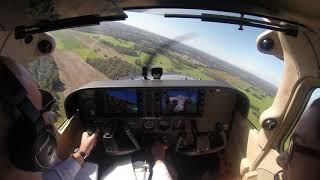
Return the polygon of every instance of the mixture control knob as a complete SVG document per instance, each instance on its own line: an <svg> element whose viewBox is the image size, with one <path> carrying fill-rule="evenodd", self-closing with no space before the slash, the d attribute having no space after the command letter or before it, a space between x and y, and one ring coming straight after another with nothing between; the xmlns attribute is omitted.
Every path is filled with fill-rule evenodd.
<svg viewBox="0 0 320 180"><path fill-rule="evenodd" d="M159 128L164 131L170 128L170 122L166 120L160 120L158 126L159 124Z"/></svg>

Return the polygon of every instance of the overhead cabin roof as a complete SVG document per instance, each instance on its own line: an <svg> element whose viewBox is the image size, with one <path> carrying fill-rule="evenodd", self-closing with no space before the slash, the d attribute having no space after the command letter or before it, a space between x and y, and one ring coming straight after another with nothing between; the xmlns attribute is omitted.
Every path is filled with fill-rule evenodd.
<svg viewBox="0 0 320 180"><path fill-rule="evenodd" d="M315 31L320 31L320 1L308 0L270 0L266 1L256 0L116 0L112 1L108 0L92 0L88 1L78 0L28 0L24 1L18 0L2 0L0 7L0 28L4 30L9 30L22 25L32 25L40 22L92 14L93 15L102 15L106 16L119 13L118 7L120 9L159 8L184 8L201 9L234 12L270 17L299 24L306 26Z"/></svg>
<svg viewBox="0 0 320 180"><path fill-rule="evenodd" d="M308 0L270 0L266 1L256 0L118 0L114 2L116 2L118 6L124 9L139 8L147 8L166 7L185 8L202 9L223 11L232 12L244 13L274 18L296 23L306 26L314 30L320 30L320 1Z"/></svg>

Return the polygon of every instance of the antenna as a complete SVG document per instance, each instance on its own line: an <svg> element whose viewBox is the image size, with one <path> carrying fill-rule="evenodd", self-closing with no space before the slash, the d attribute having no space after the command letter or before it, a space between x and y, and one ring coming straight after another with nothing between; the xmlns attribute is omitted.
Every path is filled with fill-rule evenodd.
<svg viewBox="0 0 320 180"><path fill-rule="evenodd" d="M145 64L142 68L142 75L144 78L144 80L149 80L147 76L148 76L148 66L146 65Z"/></svg>

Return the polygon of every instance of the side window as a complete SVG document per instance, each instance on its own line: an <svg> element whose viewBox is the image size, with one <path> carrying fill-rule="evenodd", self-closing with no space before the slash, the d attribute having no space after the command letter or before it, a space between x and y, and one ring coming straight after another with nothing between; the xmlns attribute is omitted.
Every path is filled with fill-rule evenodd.
<svg viewBox="0 0 320 180"><path fill-rule="evenodd" d="M57 65L54 60L54 57L50 56L46 56L34 60L29 63L28 68L31 73L33 78L36 83L38 83L40 89L46 90L54 95L57 101L57 103L53 106L51 111L53 115L53 120L56 127L57 128L59 128L63 123L66 119L64 109L64 100L65 98L63 93L64 89L64 83L61 81Z"/></svg>
<svg viewBox="0 0 320 180"><path fill-rule="evenodd" d="M305 108L303 113L305 113L305 111L309 109L310 105L316 100L319 98L320 98L320 88L316 88L312 93L312 94ZM292 133L294 132L292 130L289 135L287 137L284 144L283 149L283 150L287 150L290 143Z"/></svg>

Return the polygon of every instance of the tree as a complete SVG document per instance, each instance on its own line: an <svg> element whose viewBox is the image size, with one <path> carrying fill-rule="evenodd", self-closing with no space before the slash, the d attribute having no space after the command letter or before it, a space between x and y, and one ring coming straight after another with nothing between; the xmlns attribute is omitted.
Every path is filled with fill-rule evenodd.
<svg viewBox="0 0 320 180"><path fill-rule="evenodd" d="M30 72L35 82L39 83L39 88L47 91L51 93L56 97L57 101L57 102L53 107L51 110L57 117L61 117L60 121L64 120L65 114L61 113L63 109L63 99L59 99L58 93L63 91L64 89L64 84L61 80L60 81L58 68L52 56L46 56L34 60L28 65L28 69Z"/></svg>
<svg viewBox="0 0 320 180"><path fill-rule="evenodd" d="M121 58L117 57L113 57L111 58L107 58L103 59L99 58L95 59L87 59L87 63L99 71L104 74L111 79L116 79L122 77L135 75L139 74L140 70L140 69L135 66L134 65L122 60Z"/></svg>

